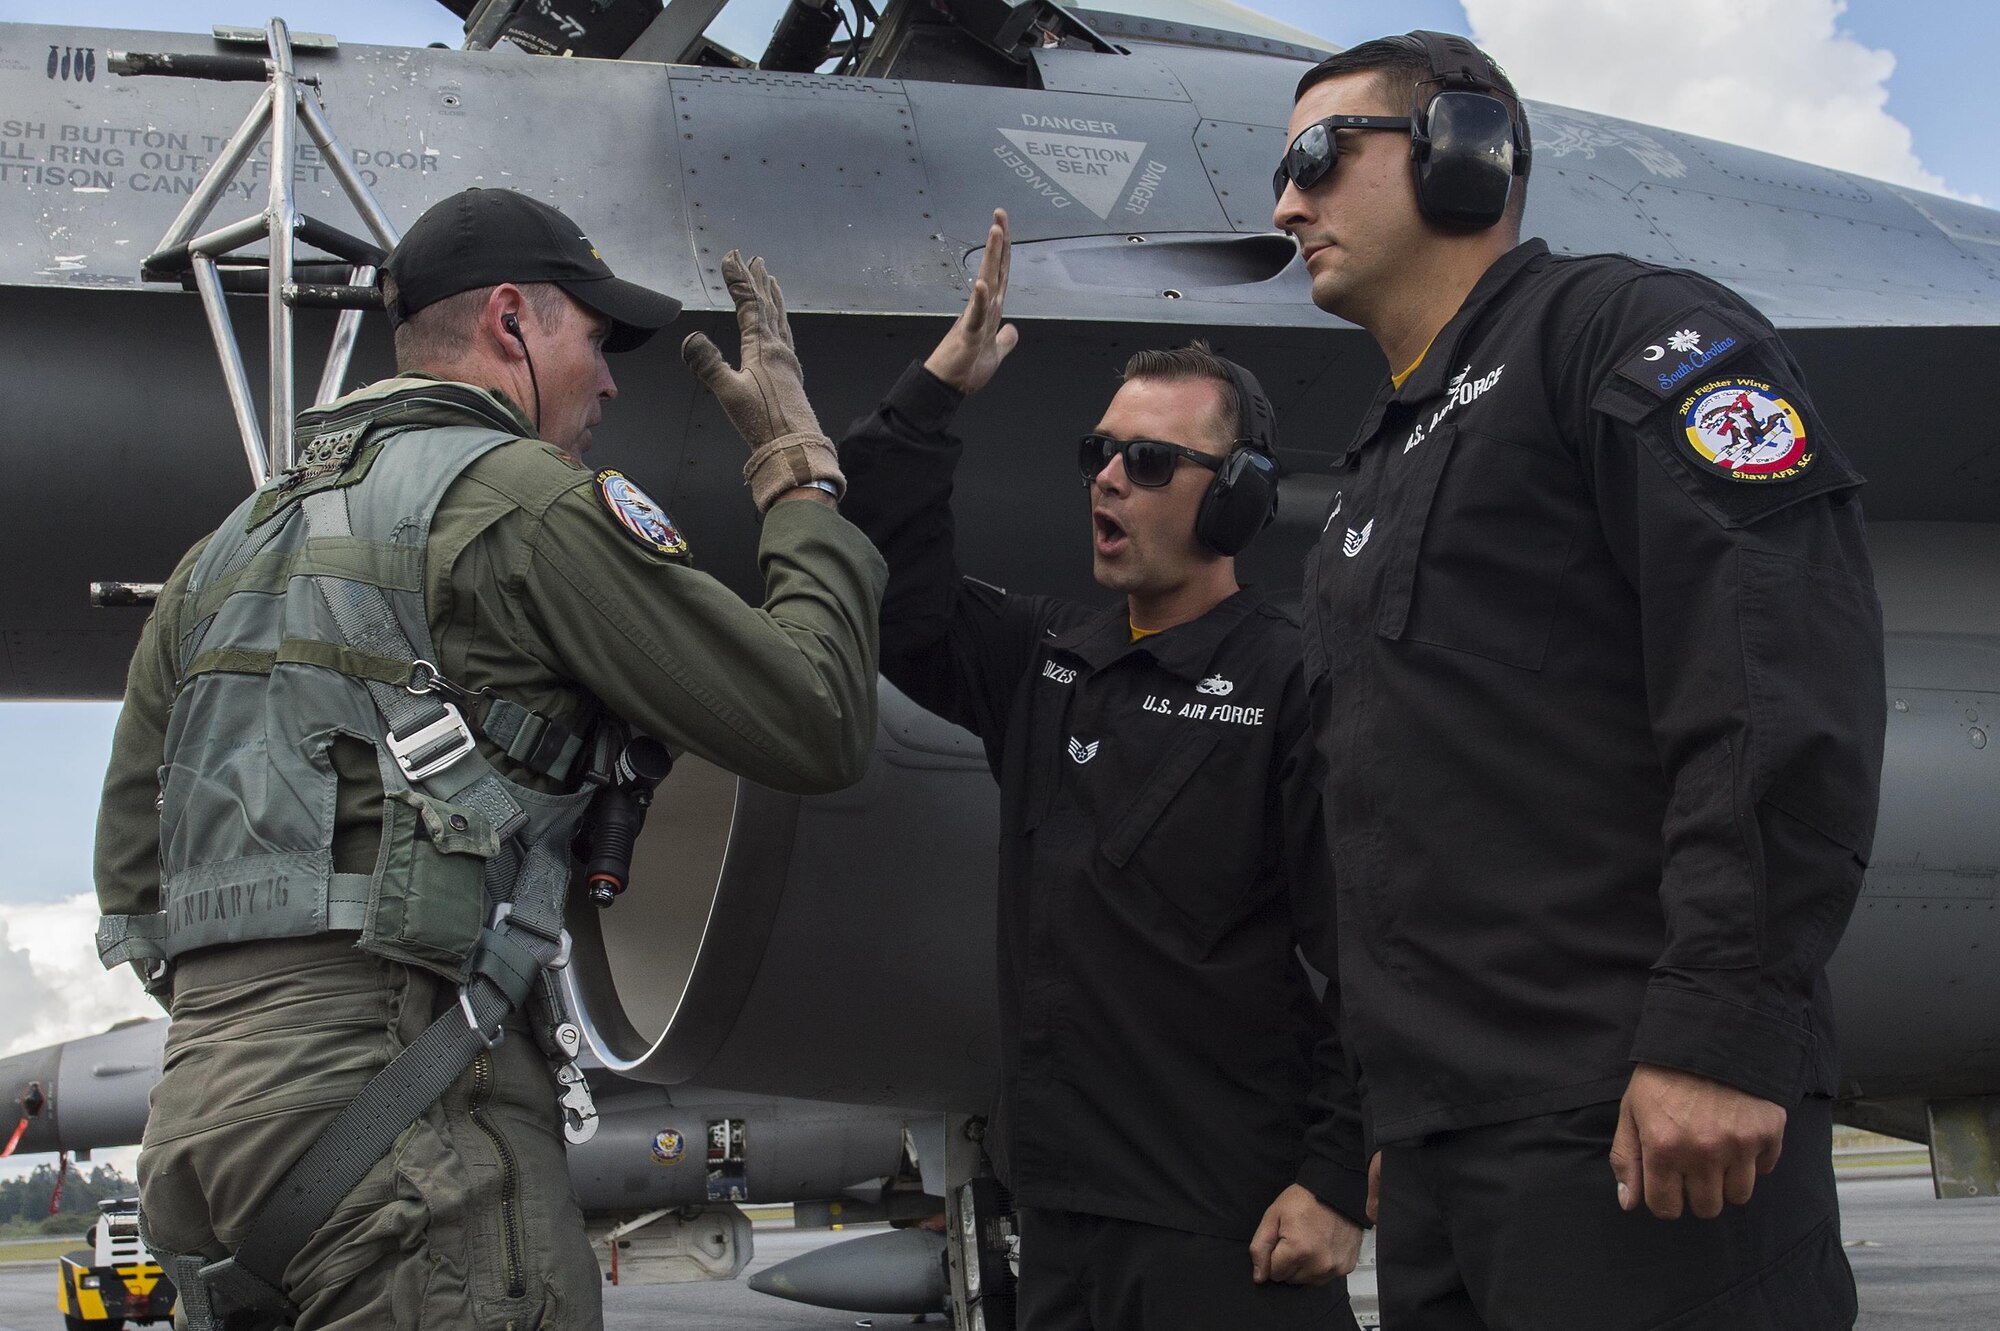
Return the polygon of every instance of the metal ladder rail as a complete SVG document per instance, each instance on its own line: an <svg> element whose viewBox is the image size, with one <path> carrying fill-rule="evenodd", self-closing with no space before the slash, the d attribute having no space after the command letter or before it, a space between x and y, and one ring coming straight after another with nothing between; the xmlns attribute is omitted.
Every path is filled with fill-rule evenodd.
<svg viewBox="0 0 2000 1331"><path fill-rule="evenodd" d="M253 480L258 486L295 462L294 310L301 305L341 309L314 401L319 405L337 396L350 364L364 311L381 306L375 284L380 257L401 238L330 125L321 104L319 78L296 73L290 31L282 18L273 17L266 26L267 57L110 51L107 68L122 76L160 76L222 81L262 81L266 85L142 269L148 280L191 280L202 301ZM261 240L268 242L265 284L269 347L268 444L260 420L225 295L221 261ZM295 205L292 163L301 123L374 238L375 246L301 214ZM263 212L198 234L228 186L268 131L271 147L270 183ZM302 284L295 280L301 238L350 264L345 285Z"/></svg>

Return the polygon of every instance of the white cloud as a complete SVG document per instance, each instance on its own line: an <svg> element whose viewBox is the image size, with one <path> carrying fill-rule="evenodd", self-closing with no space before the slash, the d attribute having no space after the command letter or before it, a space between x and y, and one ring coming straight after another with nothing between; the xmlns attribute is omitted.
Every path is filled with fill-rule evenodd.
<svg viewBox="0 0 2000 1331"><path fill-rule="evenodd" d="M99 911L93 894L80 894L59 902L0 906L0 1011L8 1015L4 1038L0 1038L0 1057L102 1031L120 1019L160 1016L160 1008L145 994L128 968L105 971L97 960L94 937Z"/></svg>
<svg viewBox="0 0 2000 1331"><path fill-rule="evenodd" d="M1463 0L1472 34L1505 68L1524 97L1668 127L1925 190L1978 200L1951 190L1915 156L1910 130L1886 110L1894 54L1868 48L1838 27L1846 0L1678 0L1670 6L1633 4L1626 0Z"/></svg>

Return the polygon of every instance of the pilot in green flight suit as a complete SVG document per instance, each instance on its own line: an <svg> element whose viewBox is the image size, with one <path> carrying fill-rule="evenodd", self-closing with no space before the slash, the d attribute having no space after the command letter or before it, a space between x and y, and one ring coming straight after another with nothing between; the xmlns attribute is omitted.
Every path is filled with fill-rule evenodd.
<svg viewBox="0 0 2000 1331"><path fill-rule="evenodd" d="M262 1284L296 1326L596 1327L602 1281L567 1180L557 1081L574 1130L594 1114L573 1062L576 1035L551 984L570 840L610 750L594 738L617 722L758 782L799 793L832 790L859 779L873 740L882 559L835 508L845 481L805 401L774 281L730 256L724 271L739 308L743 366L733 370L704 338L689 339L695 368L754 447L745 477L761 512L765 604L754 608L693 566L674 521L626 478L579 462L614 385L603 354L637 346L678 312L677 301L619 280L562 213L508 190L468 190L433 206L387 263L399 375L301 415L299 466L271 481L184 559L164 589L132 663L100 814L95 863L105 964L133 963L173 1017L139 1164L144 1219L154 1250L176 1257L185 1322L222 1326L239 1300L195 1269L244 1265L280 1179L384 1066L431 1027L482 1041L440 1097L398 1119L400 1135L269 1270Z"/></svg>

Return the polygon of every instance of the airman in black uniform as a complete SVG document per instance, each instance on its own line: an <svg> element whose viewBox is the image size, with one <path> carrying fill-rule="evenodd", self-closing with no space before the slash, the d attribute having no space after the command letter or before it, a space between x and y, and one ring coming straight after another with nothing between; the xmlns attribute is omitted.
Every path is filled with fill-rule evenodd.
<svg viewBox="0 0 2000 1331"><path fill-rule="evenodd" d="M891 570L883 617L884 673L920 704L978 734L1002 789L999 918L1004 1111L992 1142L1022 1217L1020 1324L1025 1331L1353 1326L1342 1279L1357 1259L1365 1188L1357 1107L1339 1034L1336 988L1316 999L1296 949L1331 967L1331 898L1296 620L1235 583L1233 555L1267 521L1275 494L1270 407L1250 375L1200 348L1138 355L1083 453L1098 582L1125 596L1106 609L1002 590L960 575L953 554L950 490L960 444L947 431L960 401L988 380L1016 338L1000 321L1008 250L1003 213L996 216L976 293L953 331L842 442L848 514L879 546Z"/></svg>
<svg viewBox="0 0 2000 1331"><path fill-rule="evenodd" d="M1853 472L1813 406L1795 363L1765 318L1710 280L1613 256L1560 257L1518 235L1529 134L1506 78L1469 41L1421 33L1354 47L1301 81L1274 221L1299 239L1318 304L1373 333L1392 369L1337 472L1338 495L1307 569L1306 641L1339 902L1343 1001L1381 1155L1378 1272L1385 1326L1427 1328L1835 1328L1856 1315L1827 1150L1836 1061L1825 967L1855 902L1873 834L1884 728L1881 626Z"/></svg>

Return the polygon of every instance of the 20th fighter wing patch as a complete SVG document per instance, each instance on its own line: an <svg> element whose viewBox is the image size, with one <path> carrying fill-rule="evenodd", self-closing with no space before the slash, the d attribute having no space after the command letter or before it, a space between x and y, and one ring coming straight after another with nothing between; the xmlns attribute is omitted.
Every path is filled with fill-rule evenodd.
<svg viewBox="0 0 2000 1331"><path fill-rule="evenodd" d="M1701 469L1737 482L1764 483L1794 480L1806 474L1817 458L1803 417L1796 407L1766 382L1740 377L1704 382L1679 403L1686 445Z"/></svg>
<svg viewBox="0 0 2000 1331"><path fill-rule="evenodd" d="M602 469L596 473L596 490L601 500L625 532L646 548L671 557L686 557L689 552L688 543L664 508L651 498L636 484L616 469Z"/></svg>
<svg viewBox="0 0 2000 1331"><path fill-rule="evenodd" d="M1697 308L1657 331L1649 341L1618 366L1617 373L1659 399L1667 398L1704 374L1710 374L1742 350L1756 337L1752 330L1716 308Z"/></svg>

